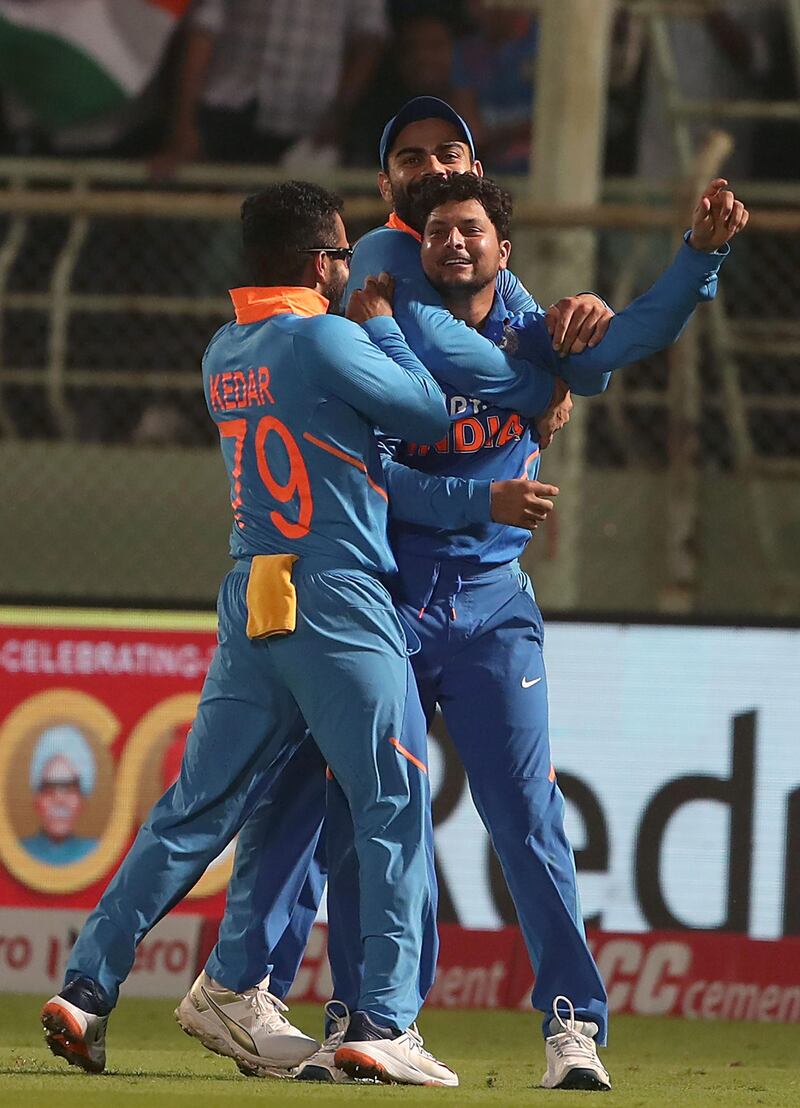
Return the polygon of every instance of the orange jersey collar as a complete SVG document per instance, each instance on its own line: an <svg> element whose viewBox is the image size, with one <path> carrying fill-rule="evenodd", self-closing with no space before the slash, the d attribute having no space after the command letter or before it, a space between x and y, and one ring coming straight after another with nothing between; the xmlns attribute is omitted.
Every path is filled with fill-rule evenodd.
<svg viewBox="0 0 800 1108"><path fill-rule="evenodd" d="M312 288L287 286L266 287L250 286L228 290L235 309L237 323L244 324L262 321L279 314L291 314L308 317L326 313L330 302Z"/></svg>
<svg viewBox="0 0 800 1108"><path fill-rule="evenodd" d="M405 232L409 234L419 242L421 242L422 236L409 225L400 219L394 211L392 211L385 225L390 228Z"/></svg>

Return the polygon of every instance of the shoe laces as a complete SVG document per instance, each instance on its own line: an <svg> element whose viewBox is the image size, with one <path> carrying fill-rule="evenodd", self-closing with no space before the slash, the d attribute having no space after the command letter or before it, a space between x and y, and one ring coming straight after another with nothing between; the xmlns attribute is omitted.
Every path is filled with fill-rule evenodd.
<svg viewBox="0 0 800 1108"><path fill-rule="evenodd" d="M269 992L266 987L256 986L251 997L251 1006L255 1014L256 1025L266 1027L273 1031L289 1025L289 1021L282 1013L287 1012L288 1008L281 1000Z"/></svg>
<svg viewBox="0 0 800 1108"><path fill-rule="evenodd" d="M422 1036L418 1029L417 1024L415 1022L407 1028L406 1033L412 1041L414 1049L424 1056L433 1061L438 1061L424 1046L424 1041Z"/></svg>
<svg viewBox="0 0 800 1108"><path fill-rule="evenodd" d="M575 1010L572 1003L567 997L557 996L553 1003L553 1012L556 1020L563 1030L557 1034L548 1037L548 1041L554 1051L560 1059L566 1056L596 1063L597 1059L596 1047L593 1039L579 1031L576 1025ZM566 1021L559 1012L559 1003L564 1004L569 1012Z"/></svg>
<svg viewBox="0 0 800 1108"><path fill-rule="evenodd" d="M334 1053L341 1044L348 1026L350 1018L350 1009L342 1002L334 999L325 1004L325 1014L332 1024L332 1029L321 1044L320 1052Z"/></svg>

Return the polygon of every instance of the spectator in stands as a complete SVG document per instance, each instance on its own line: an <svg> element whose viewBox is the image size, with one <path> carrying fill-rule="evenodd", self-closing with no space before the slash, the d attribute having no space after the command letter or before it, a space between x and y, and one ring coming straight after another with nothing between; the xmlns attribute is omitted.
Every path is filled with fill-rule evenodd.
<svg viewBox="0 0 800 1108"><path fill-rule="evenodd" d="M800 99L800 75L793 56L795 45L787 8L782 4L778 4L763 14L765 35L768 46L768 62L763 80L763 91L770 100L788 101ZM797 180L800 176L800 156L798 152L798 124L796 120L765 119L758 122L755 132L753 150L753 176L769 180L780 179Z"/></svg>
<svg viewBox="0 0 800 1108"><path fill-rule="evenodd" d="M478 124L477 106L474 94L470 89L456 89L453 80L454 27L447 9L442 5L421 4L404 12L398 22L393 44L368 90L355 110L346 144L347 160L350 164L373 166L375 154L386 119L393 117L403 104L418 96L432 95L451 103L472 127Z"/></svg>
<svg viewBox="0 0 800 1108"><path fill-rule="evenodd" d="M474 31L456 43L454 59L454 84L461 93L468 92L474 96L480 117L473 130L484 167L491 172L524 172L529 168L534 68L537 40L537 18L521 11L517 5L499 6L486 0L471 0L469 11Z"/></svg>
<svg viewBox="0 0 800 1108"><path fill-rule="evenodd" d="M676 90L684 99L730 101L761 98L764 94L763 81L769 66L767 25L771 15L769 5L754 4L748 0L737 0L698 15L670 16L666 23L670 48L678 66ZM681 173L671 122L667 114L662 80L651 47L647 67L639 129L638 175L651 179L670 180ZM711 128L718 125L731 133L735 142L733 154L723 168L727 176L749 177L752 171L752 149L756 123L751 119L709 118L693 121L690 126L693 148L697 149Z"/></svg>
<svg viewBox="0 0 800 1108"><path fill-rule="evenodd" d="M638 122L641 106L644 76L645 28L643 18L623 8L617 13L613 25L608 71L608 95L607 106L604 174L611 176L631 176L636 170Z"/></svg>
<svg viewBox="0 0 800 1108"><path fill-rule="evenodd" d="M55 154L142 157L161 142L161 98L171 47L189 0L175 0L159 5L139 2L134 14L122 19L118 0L38 0L34 3L0 0L0 94L3 98L11 152L22 155Z"/></svg>
<svg viewBox="0 0 800 1108"><path fill-rule="evenodd" d="M273 164L303 150L334 165L352 110L377 69L389 29L385 0L342 0L320 3L315 0L198 0L191 15L173 112L173 130L170 142L153 163L154 173L168 173L180 164L203 157L215 161Z"/></svg>

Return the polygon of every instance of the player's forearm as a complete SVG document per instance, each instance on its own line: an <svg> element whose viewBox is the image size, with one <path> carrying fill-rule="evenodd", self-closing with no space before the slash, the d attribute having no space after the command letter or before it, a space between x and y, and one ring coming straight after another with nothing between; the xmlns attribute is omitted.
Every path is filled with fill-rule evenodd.
<svg viewBox="0 0 800 1108"><path fill-rule="evenodd" d="M490 521L490 497L491 481L477 481L463 478L428 475L393 460L383 452L381 456L389 498L390 512L395 519L403 522L446 531L456 531L468 526Z"/></svg>
<svg viewBox="0 0 800 1108"><path fill-rule="evenodd" d="M729 250L712 253L696 251L685 242L669 267L647 291L611 319L607 334L597 346L562 360L563 375L573 391L584 393L582 386L588 381L596 381L598 373L607 373L664 349L673 344L681 334L699 302L713 298L716 293L718 272Z"/></svg>
<svg viewBox="0 0 800 1108"><path fill-rule="evenodd" d="M511 357L445 310L396 297L395 314L408 342L432 374L458 393L531 416L537 415L547 407L553 390L553 358L540 368L523 359Z"/></svg>

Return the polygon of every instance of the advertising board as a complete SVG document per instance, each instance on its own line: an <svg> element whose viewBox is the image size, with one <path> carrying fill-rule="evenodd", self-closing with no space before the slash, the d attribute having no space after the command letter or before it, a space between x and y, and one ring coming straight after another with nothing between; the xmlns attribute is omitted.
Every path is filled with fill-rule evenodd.
<svg viewBox="0 0 800 1108"><path fill-rule="evenodd" d="M768 941L800 934L800 630L551 622L546 639L553 761L567 804L567 828L574 847L585 918L597 941L601 968L631 1011L645 994L632 980L647 971L655 932L663 943L682 942L684 954L671 954L712 991L675 994L688 1015L720 1006L713 983L736 982L736 959L717 966L720 948L704 944L703 931ZM174 780L214 640L214 618L207 615L0 609L0 908L77 912L72 924L58 923L60 937L96 902L154 799ZM443 924L496 934L501 961L518 941L502 937L516 920L498 863L472 803L461 765L441 718L432 724L430 767ZM208 871L176 912L216 920L221 914L232 855L230 848ZM511 977L525 994L531 983L506 968L503 987L486 983L485 993L517 1006ZM756 941L744 959L763 958L770 944ZM758 987L794 987L785 974ZM462 989L436 982L445 997Z"/></svg>

